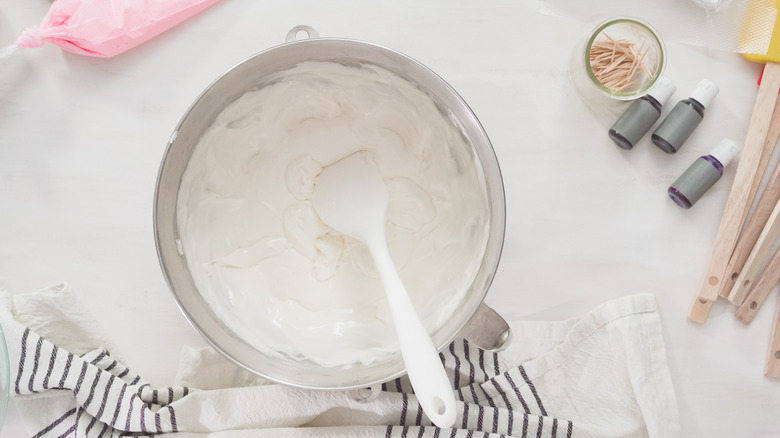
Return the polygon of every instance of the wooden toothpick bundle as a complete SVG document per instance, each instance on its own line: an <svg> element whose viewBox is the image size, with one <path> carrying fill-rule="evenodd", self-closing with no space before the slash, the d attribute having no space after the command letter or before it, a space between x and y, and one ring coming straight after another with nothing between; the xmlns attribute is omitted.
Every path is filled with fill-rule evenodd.
<svg viewBox="0 0 780 438"><path fill-rule="evenodd" d="M622 91L634 83L636 75L641 71L650 78L651 74L643 62L646 52L644 41L638 50L633 42L625 39L612 39L606 33L602 33L606 40L594 41L591 46L589 58L591 68L597 80L606 87L616 91Z"/></svg>

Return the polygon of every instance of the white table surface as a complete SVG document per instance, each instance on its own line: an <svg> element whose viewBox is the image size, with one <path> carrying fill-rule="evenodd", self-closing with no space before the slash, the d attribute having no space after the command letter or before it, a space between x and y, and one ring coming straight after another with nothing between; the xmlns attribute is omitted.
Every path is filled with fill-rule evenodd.
<svg viewBox="0 0 780 438"><path fill-rule="evenodd" d="M282 42L288 30L299 24L313 25L322 35L359 39L392 47L424 63L445 78L472 106L491 138L503 171L507 205L507 232L502 261L487 301L509 319L559 320L585 313L605 300L644 291L653 292L659 301L672 377L676 387L684 436L759 437L780 435L780 383L762 376L775 302L772 297L750 327L733 319L733 307L719 300L705 326L692 323L685 318L708 259L736 166L730 166L722 180L691 210L681 210L666 197L666 187L696 158L707 153L724 136L743 142L761 69L736 54L666 41L669 54L667 74L679 86L673 100L683 99L704 76L722 88L699 128L676 156L661 152L646 138L632 151L618 150L605 135L614 115L605 107L586 107L567 80L572 50L592 26L579 21L538 14L536 2L399 1L391 2L226 0L145 45L109 60L68 54L53 46L22 51L0 64L0 276L11 293L27 293L64 280L74 288L127 358L129 366L158 386L172 384L181 345L206 345L179 312L159 270L153 238L152 203L159 162L171 132L194 98L219 74L251 54ZM38 23L51 3L45 0L8 0L0 4L0 44L10 43L24 26ZM2 436L26 436L21 420L11 406Z"/></svg>

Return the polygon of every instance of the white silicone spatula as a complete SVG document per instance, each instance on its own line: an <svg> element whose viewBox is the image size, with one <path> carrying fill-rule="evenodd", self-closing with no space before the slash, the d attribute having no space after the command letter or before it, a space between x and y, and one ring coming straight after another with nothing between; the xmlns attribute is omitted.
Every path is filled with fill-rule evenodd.
<svg viewBox="0 0 780 438"><path fill-rule="evenodd" d="M369 248L384 287L409 378L424 412L435 425L444 428L453 426L456 417L454 392L431 339L419 318L412 304L390 256L387 244L385 227L388 193L385 185L368 152L356 152L326 167L317 178L312 198L315 209L323 221L340 232L362 241Z"/></svg>

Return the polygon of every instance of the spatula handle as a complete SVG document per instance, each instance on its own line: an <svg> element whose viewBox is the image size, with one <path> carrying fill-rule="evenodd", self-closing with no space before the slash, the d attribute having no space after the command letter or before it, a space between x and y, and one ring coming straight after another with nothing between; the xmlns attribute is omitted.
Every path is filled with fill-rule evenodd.
<svg viewBox="0 0 780 438"><path fill-rule="evenodd" d="M746 324L750 324L753 320L777 283L780 278L780 251L777 251L769 261L760 276L752 287L742 303L735 313L735 317L740 321Z"/></svg>
<svg viewBox="0 0 780 438"><path fill-rule="evenodd" d="M689 315L689 319L702 323L706 321L711 303L717 299L723 286L726 270L764 171L768 163L772 148L766 148L765 141L780 88L780 63L766 63L762 80L755 103L742 153L731 191L728 198L717 234L709 262Z"/></svg>
<svg viewBox="0 0 780 438"><path fill-rule="evenodd" d="M780 378L780 295L779 293L775 317L772 325L773 329L767 353L766 365L765 370L765 374L767 377Z"/></svg>
<svg viewBox="0 0 780 438"><path fill-rule="evenodd" d="M770 253L772 247L780 235L780 203L776 204L750 254L730 293L729 298L732 302L742 302L758 279L758 277Z"/></svg>
<svg viewBox="0 0 780 438"><path fill-rule="evenodd" d="M780 166L776 166L761 195L755 209L750 216L740 236L735 249L729 261L723 285L720 292L720 296L728 298L734 304L741 305L744 300L744 295L735 294L731 293L736 283L736 279L742 271L748 258L775 206L780 198ZM772 149L780 137L780 95L779 93L775 108L765 142L764 148Z"/></svg>
<svg viewBox="0 0 780 438"><path fill-rule="evenodd" d="M443 428L451 427L456 419L454 391L435 347L427 331L420 320L394 265L389 253L385 239L381 236L365 242L373 257L384 287L400 344L402 356L413 388L423 411L436 426Z"/></svg>

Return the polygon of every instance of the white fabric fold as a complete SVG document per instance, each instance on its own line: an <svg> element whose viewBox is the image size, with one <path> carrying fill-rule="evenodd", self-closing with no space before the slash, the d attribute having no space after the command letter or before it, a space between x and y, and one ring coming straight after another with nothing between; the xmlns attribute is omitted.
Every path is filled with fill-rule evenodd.
<svg viewBox="0 0 780 438"><path fill-rule="evenodd" d="M183 350L176 380L171 387L154 388L122 364L117 349L101 336L103 332L67 286L58 285L36 293L12 296L6 291L0 291L0 321L6 334L11 366L11 389L14 402L32 437L104 437L131 434L135 436L210 437L501 437L675 437L680 435L676 398L669 374L660 321L654 297L646 293L609 301L583 316L559 322L512 322L513 342L507 350L498 354L482 350L463 339L457 339L439 354L452 381L458 407L458 418L453 429L438 429L424 416L406 377L387 382L372 393L303 390L268 382L238 367L210 348Z"/></svg>

